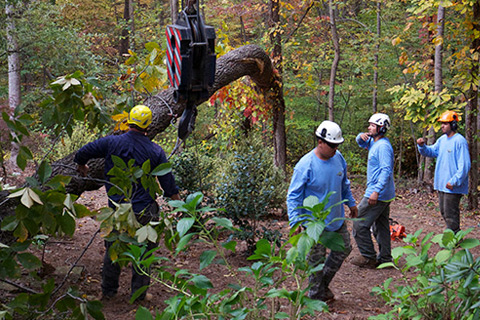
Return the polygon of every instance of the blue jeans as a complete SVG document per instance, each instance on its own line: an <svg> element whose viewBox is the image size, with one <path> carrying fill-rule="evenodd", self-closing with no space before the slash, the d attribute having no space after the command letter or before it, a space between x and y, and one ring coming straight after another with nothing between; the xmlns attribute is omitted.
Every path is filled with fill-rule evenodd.
<svg viewBox="0 0 480 320"><path fill-rule="evenodd" d="M390 202L377 201L376 205L370 206L368 204L368 198L364 197L361 201L358 207L358 218L362 218L365 220L354 221L353 226L353 235L361 254L366 258L379 261L381 263L392 261L391 250L391 244L389 220L390 206ZM374 235L379 247L379 252L377 256L372 239L371 227L375 230Z"/></svg>

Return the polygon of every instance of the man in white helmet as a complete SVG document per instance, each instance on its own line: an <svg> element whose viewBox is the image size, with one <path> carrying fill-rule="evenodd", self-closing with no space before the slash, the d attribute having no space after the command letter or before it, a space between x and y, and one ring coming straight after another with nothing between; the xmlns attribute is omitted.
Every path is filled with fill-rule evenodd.
<svg viewBox="0 0 480 320"><path fill-rule="evenodd" d="M367 179L367 187L364 196L359 205L358 217L364 220L354 221L353 226L353 235L361 255L354 258L351 262L355 265L366 268L376 268L377 265L392 261L391 252L391 244L389 220L390 208L390 203L395 199L395 190L393 173L394 159L394 154L393 149L389 140L385 135L391 125L390 119L387 114L379 113L370 116L368 130L366 133L359 133L356 139L359 146L368 150ZM374 232L379 248L379 254L376 253L372 239L371 228L373 226Z"/></svg>
<svg viewBox="0 0 480 320"><path fill-rule="evenodd" d="M331 211L326 220L326 231L336 232L341 235L344 241L345 251L332 251L326 258L326 248L320 243L314 246L309 253L309 264L314 267L324 262L324 268L309 277L310 290L308 294L310 298L325 301L333 299L335 294L328 288L330 283L344 261L351 251L350 236L344 220L332 221L336 218L345 218L344 205L333 206L346 199L350 211L350 217L356 217L358 211L350 187L350 182L347 177L347 163L337 148L344 140L340 127L332 121L323 121L316 130L317 144L314 149L302 157L295 167L287 197L288 214L291 227L302 219L301 215L309 213L304 209L299 209L303 204L304 199L310 196L315 196L322 202L330 192L334 192L330 197L326 208L331 207Z"/></svg>

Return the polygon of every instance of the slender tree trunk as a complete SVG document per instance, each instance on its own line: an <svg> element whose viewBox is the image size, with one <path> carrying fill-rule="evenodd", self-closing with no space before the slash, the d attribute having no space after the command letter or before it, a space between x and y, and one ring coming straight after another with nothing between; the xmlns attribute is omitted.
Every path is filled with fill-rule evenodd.
<svg viewBox="0 0 480 320"><path fill-rule="evenodd" d="M283 61L281 39L281 33L279 29L280 15L280 0L270 0L270 26L273 31L270 35L270 41L273 46L272 55L273 64L278 73L278 80L281 85L277 87L277 92L272 93L269 98L273 107L273 132L274 158L274 162L276 166L286 172L286 143L285 120L285 103L283 93L283 81L282 77L283 69Z"/></svg>
<svg viewBox="0 0 480 320"><path fill-rule="evenodd" d="M124 0L124 6L123 21L124 25L122 29L120 43L120 52L121 56L128 54L128 49L130 49L130 34L131 20L131 16L132 0Z"/></svg>
<svg viewBox="0 0 480 320"><path fill-rule="evenodd" d="M15 15L16 8L10 1L6 1L6 21L8 68L8 99L11 116L12 118L14 111L21 101L21 78L20 71L21 69L19 51L16 34ZM12 166L16 168L16 159L20 148L16 142L12 142L11 149L11 155L9 161Z"/></svg>
<svg viewBox="0 0 480 320"><path fill-rule="evenodd" d="M340 48L336 25L336 14L337 10L335 5L333 5L332 0L329 0L329 12L330 18L331 32L334 49L334 58L332 64L330 76L329 93L329 101L328 108L329 120L334 121L334 109L335 87L336 73L340 59Z"/></svg>
<svg viewBox="0 0 480 320"><path fill-rule="evenodd" d="M436 36L438 44L435 46L434 65L434 89L436 93L440 93L443 88L443 75L442 71L443 63L443 41L444 29L445 9L443 6L439 5L437 12L437 32ZM433 172L434 162L432 158L425 158L425 167L424 180L430 182L433 177ZM431 127L428 132L427 140L427 144L430 145L434 144L436 140L434 127ZM442 41L438 41L439 38Z"/></svg>
<svg viewBox="0 0 480 320"><path fill-rule="evenodd" d="M472 164L469 176L468 210L478 209L478 195L479 175L478 154L479 152L477 138L479 128L477 119L479 115L480 97L478 87L472 88L469 92L469 98L468 105L470 110L466 115L467 119L466 132L466 136L469 146L469 150ZM473 29L480 33L480 1L477 1L473 7ZM478 57L474 62L471 71L473 77L478 77L480 74L480 60ZM476 53L480 53L480 38L475 38L471 44L472 54Z"/></svg>
<svg viewBox="0 0 480 320"><path fill-rule="evenodd" d="M376 34L377 38L376 40L377 42L375 47L374 62L374 69L373 98L372 105L373 113L377 113L377 102L378 80L378 67L379 51L380 47L381 25L381 4L380 0L377 0L377 27Z"/></svg>

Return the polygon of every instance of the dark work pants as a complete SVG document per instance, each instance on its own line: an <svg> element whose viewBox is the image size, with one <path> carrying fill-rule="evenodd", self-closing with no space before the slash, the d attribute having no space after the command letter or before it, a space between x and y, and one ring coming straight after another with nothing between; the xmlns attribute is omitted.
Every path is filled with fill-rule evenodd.
<svg viewBox="0 0 480 320"><path fill-rule="evenodd" d="M308 296L311 298L320 297L324 296L329 285L336 273L340 268L344 261L348 256L352 249L351 247L350 238L346 223L343 223L342 227L335 232L339 233L342 237L344 242L345 251L331 251L327 258L326 255L326 247L319 243L314 246L309 253L308 260L309 265L313 268L317 266L321 263L324 263L323 270L317 272L309 276L309 280L310 288Z"/></svg>
<svg viewBox="0 0 480 320"><path fill-rule="evenodd" d="M362 218L365 220L354 221L353 226L353 235L361 255L369 259L376 260L382 263L392 261L391 252L391 244L389 220L390 206L390 202L377 201L376 205L370 206L368 204L368 198L364 197L361 201L358 207L358 218ZM371 227L375 230L374 234L379 248L379 252L377 257L372 238Z"/></svg>
<svg viewBox="0 0 480 320"><path fill-rule="evenodd" d="M102 276L102 292L104 296L112 296L117 293L119 286L119 279L121 272L121 267L117 264L112 262L110 257L109 250L113 243L109 241L103 241L106 249L103 261ZM144 286L148 286L150 283L150 277L146 275L137 272L132 264L131 291L132 296L138 289ZM137 220L143 225L145 225L151 221L158 221L158 213L159 209L157 204L155 201L152 206L146 211L145 215L141 216L137 215ZM145 253L157 247L157 243L155 243L148 241ZM146 292L145 290L137 299L141 300L145 298ZM146 271L149 273L150 269ZM145 256L141 257L145 259Z"/></svg>
<svg viewBox="0 0 480 320"><path fill-rule="evenodd" d="M445 222L447 227L456 233L460 230L460 211L459 207L462 194L447 193L439 191L439 208L442 216Z"/></svg>

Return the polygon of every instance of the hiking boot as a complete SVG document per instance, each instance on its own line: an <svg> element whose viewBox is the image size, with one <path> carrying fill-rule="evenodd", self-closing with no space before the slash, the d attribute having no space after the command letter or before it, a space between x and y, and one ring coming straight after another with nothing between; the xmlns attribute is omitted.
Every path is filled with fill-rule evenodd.
<svg viewBox="0 0 480 320"><path fill-rule="evenodd" d="M115 292L106 292L102 293L102 295L101 300L103 301L107 301L111 300L115 297L117 293Z"/></svg>
<svg viewBox="0 0 480 320"><path fill-rule="evenodd" d="M352 259L350 262L355 265L362 268L375 269L378 265L377 261L376 260L367 258L361 255Z"/></svg>
<svg viewBox="0 0 480 320"><path fill-rule="evenodd" d="M326 288L324 293L318 293L313 295L309 295L309 296L311 299L320 300L326 302L330 300L333 300L335 296L334 295L332 291L328 288Z"/></svg>

